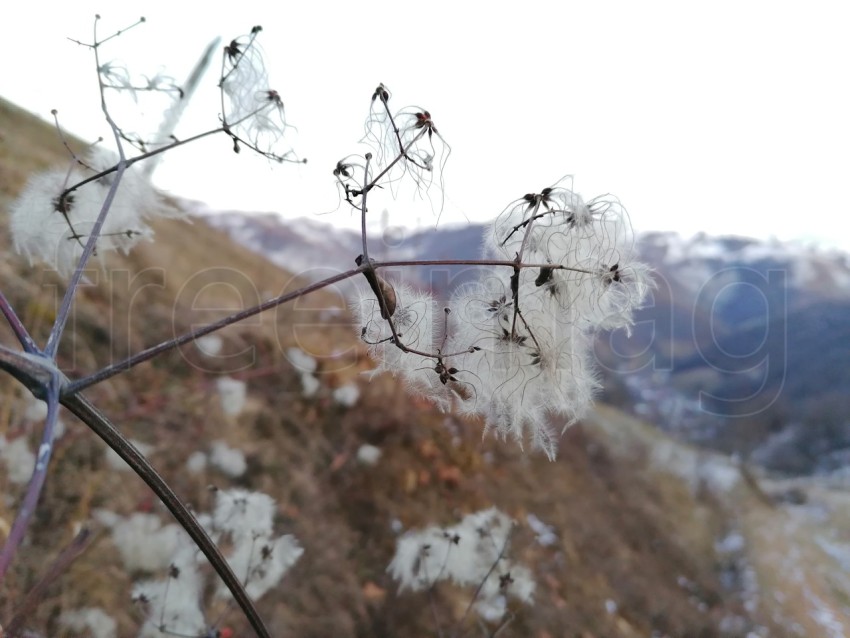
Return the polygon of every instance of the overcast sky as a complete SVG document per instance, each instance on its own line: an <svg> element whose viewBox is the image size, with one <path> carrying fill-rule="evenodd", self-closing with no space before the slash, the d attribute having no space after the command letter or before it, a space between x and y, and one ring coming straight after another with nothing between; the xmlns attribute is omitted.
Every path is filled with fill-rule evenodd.
<svg viewBox="0 0 850 638"><path fill-rule="evenodd" d="M331 170L338 159L358 150L371 95L379 81L391 88L397 108L414 103L428 109L453 150L444 176L447 202L440 223L490 220L511 200L573 174L575 189L588 198L610 192L622 199L637 230L669 230L797 239L850 249L850 206L845 191L850 171L850 93L848 82L850 10L843 1L579 2L285 2L187 3L156 0L117 2L17 2L0 25L1 95L45 117L56 107L66 128L89 139L107 135L99 112L91 53L65 38L90 39L94 12L102 14L101 33L108 33L144 15L148 22L104 47L103 58L125 61L136 72L152 74L163 67L182 82L205 46L217 35L228 41L259 23L271 80L285 100L288 121L299 129L290 139L307 166L271 165L261 158L233 154L224 136L171 154L157 172L157 183L175 194L206 201L211 207L276 212L289 216L313 215L338 208ZM217 61L178 132L179 138L216 126L219 112ZM417 205L406 195L395 203L383 192L370 209L388 208L392 225L434 225L437 216L428 205ZM352 214L342 208L318 219L348 226Z"/></svg>

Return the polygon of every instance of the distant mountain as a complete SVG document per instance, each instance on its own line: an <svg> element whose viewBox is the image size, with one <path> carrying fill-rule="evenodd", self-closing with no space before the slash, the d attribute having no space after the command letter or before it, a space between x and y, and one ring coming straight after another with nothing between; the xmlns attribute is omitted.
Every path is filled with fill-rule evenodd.
<svg viewBox="0 0 850 638"><path fill-rule="evenodd" d="M637 247L642 258L654 269L657 285L647 306L638 312L631 338L621 332L600 336L596 351L605 374L606 400L627 408L688 439L747 456L752 454L770 468L798 472L833 469L823 465L824 454L802 452L788 456L787 449L831 449L832 438L845 431L850 442L850 400L850 347L850 259L844 253L820 251L794 244L735 237L696 236L685 239L673 233L640 234ZM289 269L315 279L349 268L361 250L359 233L307 219L286 222L273 214L224 213L209 217L210 223L228 232L234 239ZM414 231L389 230L369 247L376 258L409 259L478 258L484 226L473 225ZM450 267L405 269L403 277L443 295L474 276L474 268ZM780 460L764 448L780 434L788 438L789 427L799 433L784 447ZM823 405L833 406L829 415L824 415ZM824 428L824 417L832 424Z"/></svg>

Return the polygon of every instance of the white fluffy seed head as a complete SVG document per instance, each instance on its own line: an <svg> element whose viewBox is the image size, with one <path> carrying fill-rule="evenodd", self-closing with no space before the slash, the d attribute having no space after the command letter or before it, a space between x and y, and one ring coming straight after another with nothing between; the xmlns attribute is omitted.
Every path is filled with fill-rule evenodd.
<svg viewBox="0 0 850 638"><path fill-rule="evenodd" d="M239 489L219 490L216 495L216 504L213 516L213 523L216 529L234 536L247 536L251 537L268 536L272 533L273 519L276 509L275 501L266 494Z"/></svg>
<svg viewBox="0 0 850 638"><path fill-rule="evenodd" d="M16 484L25 484L31 479L36 463L36 456L31 450L26 437L19 437L10 441L0 434L0 459L6 467L7 477L10 482Z"/></svg>
<svg viewBox="0 0 850 638"><path fill-rule="evenodd" d="M180 528L175 524L164 525L155 514L135 513L128 517L117 519L112 527L112 538L121 555L125 568L129 571L139 571L152 572L166 568L171 561L180 541Z"/></svg>
<svg viewBox="0 0 850 638"><path fill-rule="evenodd" d="M41 261L55 269L66 277L75 267L116 176L112 173L81 186L62 198L64 191L118 163L117 155L95 146L87 159L85 168L75 164L69 169L54 169L32 176L18 198L10 207L10 226L15 250L29 259L31 263ZM129 252L139 241L152 238L153 233L147 224L148 219L158 216L179 216L178 212L165 206L156 191L135 166L125 169L106 218L97 243L97 255L112 251Z"/></svg>
<svg viewBox="0 0 850 638"><path fill-rule="evenodd" d="M286 535L276 538L267 536L247 537L240 538L227 558L236 575L245 583L246 591L252 600L258 600L273 587L277 586L287 572L297 561L304 551L294 536ZM222 583L217 592L218 598L231 599L231 593Z"/></svg>
<svg viewBox="0 0 850 638"><path fill-rule="evenodd" d="M117 638L117 621L106 613L101 607L87 607L81 609L64 612L59 616L59 624L63 627L77 633L95 638Z"/></svg>
<svg viewBox="0 0 850 638"><path fill-rule="evenodd" d="M210 453L208 459L210 464L231 478L236 478L243 475L247 470L247 461L243 452L237 448L230 447L225 441L219 440L211 442L210 449Z"/></svg>
<svg viewBox="0 0 850 638"><path fill-rule="evenodd" d="M247 395L247 386L245 382L225 376L221 376L216 380L216 384L222 409L226 415L233 417L238 416L243 410L245 406Z"/></svg>
<svg viewBox="0 0 850 638"><path fill-rule="evenodd" d="M372 291L364 292L353 305L362 338L368 345L379 370L402 376L413 390L425 395L444 409L453 406L463 415L484 417L486 431L522 444L526 441L553 460L557 451L557 419L564 428L586 413L599 386L593 358L593 342L598 331L631 327L633 311L641 305L652 283L646 266L636 261L633 235L627 214L616 199L607 195L587 201L566 187L558 185L516 200L496 220L485 240L484 257L536 265L515 269L509 266L479 268L479 279L456 290L445 310L429 296L399 284L392 285L397 304L392 319L397 330L398 344ZM419 353L405 352L400 344Z"/></svg>
<svg viewBox="0 0 850 638"><path fill-rule="evenodd" d="M193 636L201 636L207 627L201 605L204 581L197 565L188 561L182 564L173 563L169 568L169 574L164 579L144 581L136 584L133 589L132 599L147 609L146 619L138 638L163 638L176 635Z"/></svg>
<svg viewBox="0 0 850 638"><path fill-rule="evenodd" d="M402 377L412 391L424 395L438 403L442 407L449 407L448 389L440 383L433 359L413 353L404 352L393 343L393 335L388 323L381 316L380 304L371 291L361 291L351 307L357 320L362 340L366 343L373 358L377 364L376 372L386 371ZM435 353L440 348L440 336L445 316L444 309L438 305L430 293L416 290L405 284L393 283L393 289L396 299L396 307L392 317L400 342L409 349L429 353Z"/></svg>
<svg viewBox="0 0 850 638"><path fill-rule="evenodd" d="M398 539L395 555L387 570L400 585L400 589L423 590L442 580L450 580L461 586L478 589L475 608L485 619L497 621L505 611L504 596L511 596L527 604L532 604L535 585L531 573L527 568L508 559L509 544L513 521L495 507L468 515L456 526L445 528L431 526L421 530L413 530L404 534Z"/></svg>

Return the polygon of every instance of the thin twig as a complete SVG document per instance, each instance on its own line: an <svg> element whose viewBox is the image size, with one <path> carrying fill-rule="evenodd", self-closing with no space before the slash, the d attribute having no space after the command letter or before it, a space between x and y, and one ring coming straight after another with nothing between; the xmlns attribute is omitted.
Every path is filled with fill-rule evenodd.
<svg viewBox="0 0 850 638"><path fill-rule="evenodd" d="M205 335L285 303L361 273L365 267L358 267L269 300L249 309L232 314L217 321L151 347L114 364L108 366L93 374L63 386L61 397L69 396L127 370L160 354L178 347Z"/></svg>
<svg viewBox="0 0 850 638"><path fill-rule="evenodd" d="M176 141L168 145L155 149L134 157L125 159L124 166L128 168L140 161L147 159L186 144L196 141L205 137L226 131L224 127L218 127L193 136L185 139ZM61 202L70 194L87 184L100 179L117 171L118 169L118 163L113 166L103 170L77 183L63 191L59 198Z"/></svg>
<svg viewBox="0 0 850 638"><path fill-rule="evenodd" d="M102 111L113 133L119 156L115 178L111 184L98 216L92 228L78 263L63 297L57 316L48 338L44 352L50 359L55 359L59 344L70 313L70 309L83 276L85 266L95 250L103 226L109 212L127 166L120 134L120 130L113 120L107 107L102 78L99 71L100 67L97 34L97 17L94 24L94 42L92 48L95 58Z"/></svg>
<svg viewBox="0 0 850 638"><path fill-rule="evenodd" d="M515 339L517 334L516 331L517 319L520 311L519 302L519 280L520 270L518 265L522 262L522 257L530 236L534 222L537 218L537 213L540 206L540 199L536 197L536 202L533 210L528 220L528 224L525 231L520 247L515 259L514 274L511 279L512 287L512 294L514 305L514 310L510 335L511 339Z"/></svg>
<svg viewBox="0 0 850 638"><path fill-rule="evenodd" d="M1 290L0 292L0 311L3 314L19 342L26 352L31 353L36 353L38 349L34 341L14 310L11 304Z"/></svg>
<svg viewBox="0 0 850 638"><path fill-rule="evenodd" d="M100 233L121 181L126 165L124 161L122 151L122 159L119 161L115 179L111 185L96 221L91 230L76 268L71 277L55 321L48 338L44 353L51 358L55 358L59 343L70 313L70 309L75 297L76 291L83 277L85 266L94 252Z"/></svg>
<svg viewBox="0 0 850 638"><path fill-rule="evenodd" d="M563 270L585 274L596 274L594 271L557 264L545 263L517 263L513 260L462 259L455 260L397 260L373 261L372 265L375 269L389 267L426 266L464 265L473 266L501 266L524 269L525 268L547 268L553 270Z"/></svg>
<svg viewBox="0 0 850 638"><path fill-rule="evenodd" d="M367 200L368 190L364 190L361 195L361 231L363 258L364 262L368 265L370 261L368 253L368 247L366 223L367 207ZM372 157L371 153L367 153L365 156L364 178L363 183L366 184L369 182L369 169Z"/></svg>
<svg viewBox="0 0 850 638"><path fill-rule="evenodd" d="M45 426L32 475L29 481L24 498L18 510L10 532L0 554L0 583L4 580L9 567L25 534L34 513L46 479L49 462L53 448L53 444L58 416L58 404L60 380L60 373L54 372L51 377L46 389L47 414Z"/></svg>
<svg viewBox="0 0 850 638"><path fill-rule="evenodd" d="M270 635L240 580L234 573L225 558L192 513L148 461L109 420L85 398L78 394L66 395L61 400L62 404L79 418L130 466L135 473L148 485L189 535L209 561L213 568L222 579L247 618L259 638L270 638Z"/></svg>

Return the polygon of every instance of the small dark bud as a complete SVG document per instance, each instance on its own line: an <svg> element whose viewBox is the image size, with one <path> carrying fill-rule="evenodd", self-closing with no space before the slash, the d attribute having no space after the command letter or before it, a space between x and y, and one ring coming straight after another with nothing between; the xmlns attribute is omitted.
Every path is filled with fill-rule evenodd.
<svg viewBox="0 0 850 638"><path fill-rule="evenodd" d="M53 200L54 211L67 215L71 211L74 201L75 196L73 194L69 194L64 197L59 196Z"/></svg>
<svg viewBox="0 0 850 638"><path fill-rule="evenodd" d="M551 267L542 267L539 274L535 280L535 285L538 287L544 286L552 280L553 276L554 269Z"/></svg>
<svg viewBox="0 0 850 638"><path fill-rule="evenodd" d="M262 26L258 25L256 25L251 29L251 33L254 34L259 33L261 30L262 32Z"/></svg>
<svg viewBox="0 0 850 638"><path fill-rule="evenodd" d="M604 273L606 278L606 282L609 286L613 282L620 282L622 278L619 268L619 263L617 263L612 266Z"/></svg>
<svg viewBox="0 0 850 638"><path fill-rule="evenodd" d="M367 160L371 160L372 158L372 154L370 153L366 153L365 158Z"/></svg>
<svg viewBox="0 0 850 638"><path fill-rule="evenodd" d="M139 22L144 23L146 22L146 18L143 16L141 16L139 20Z"/></svg>

